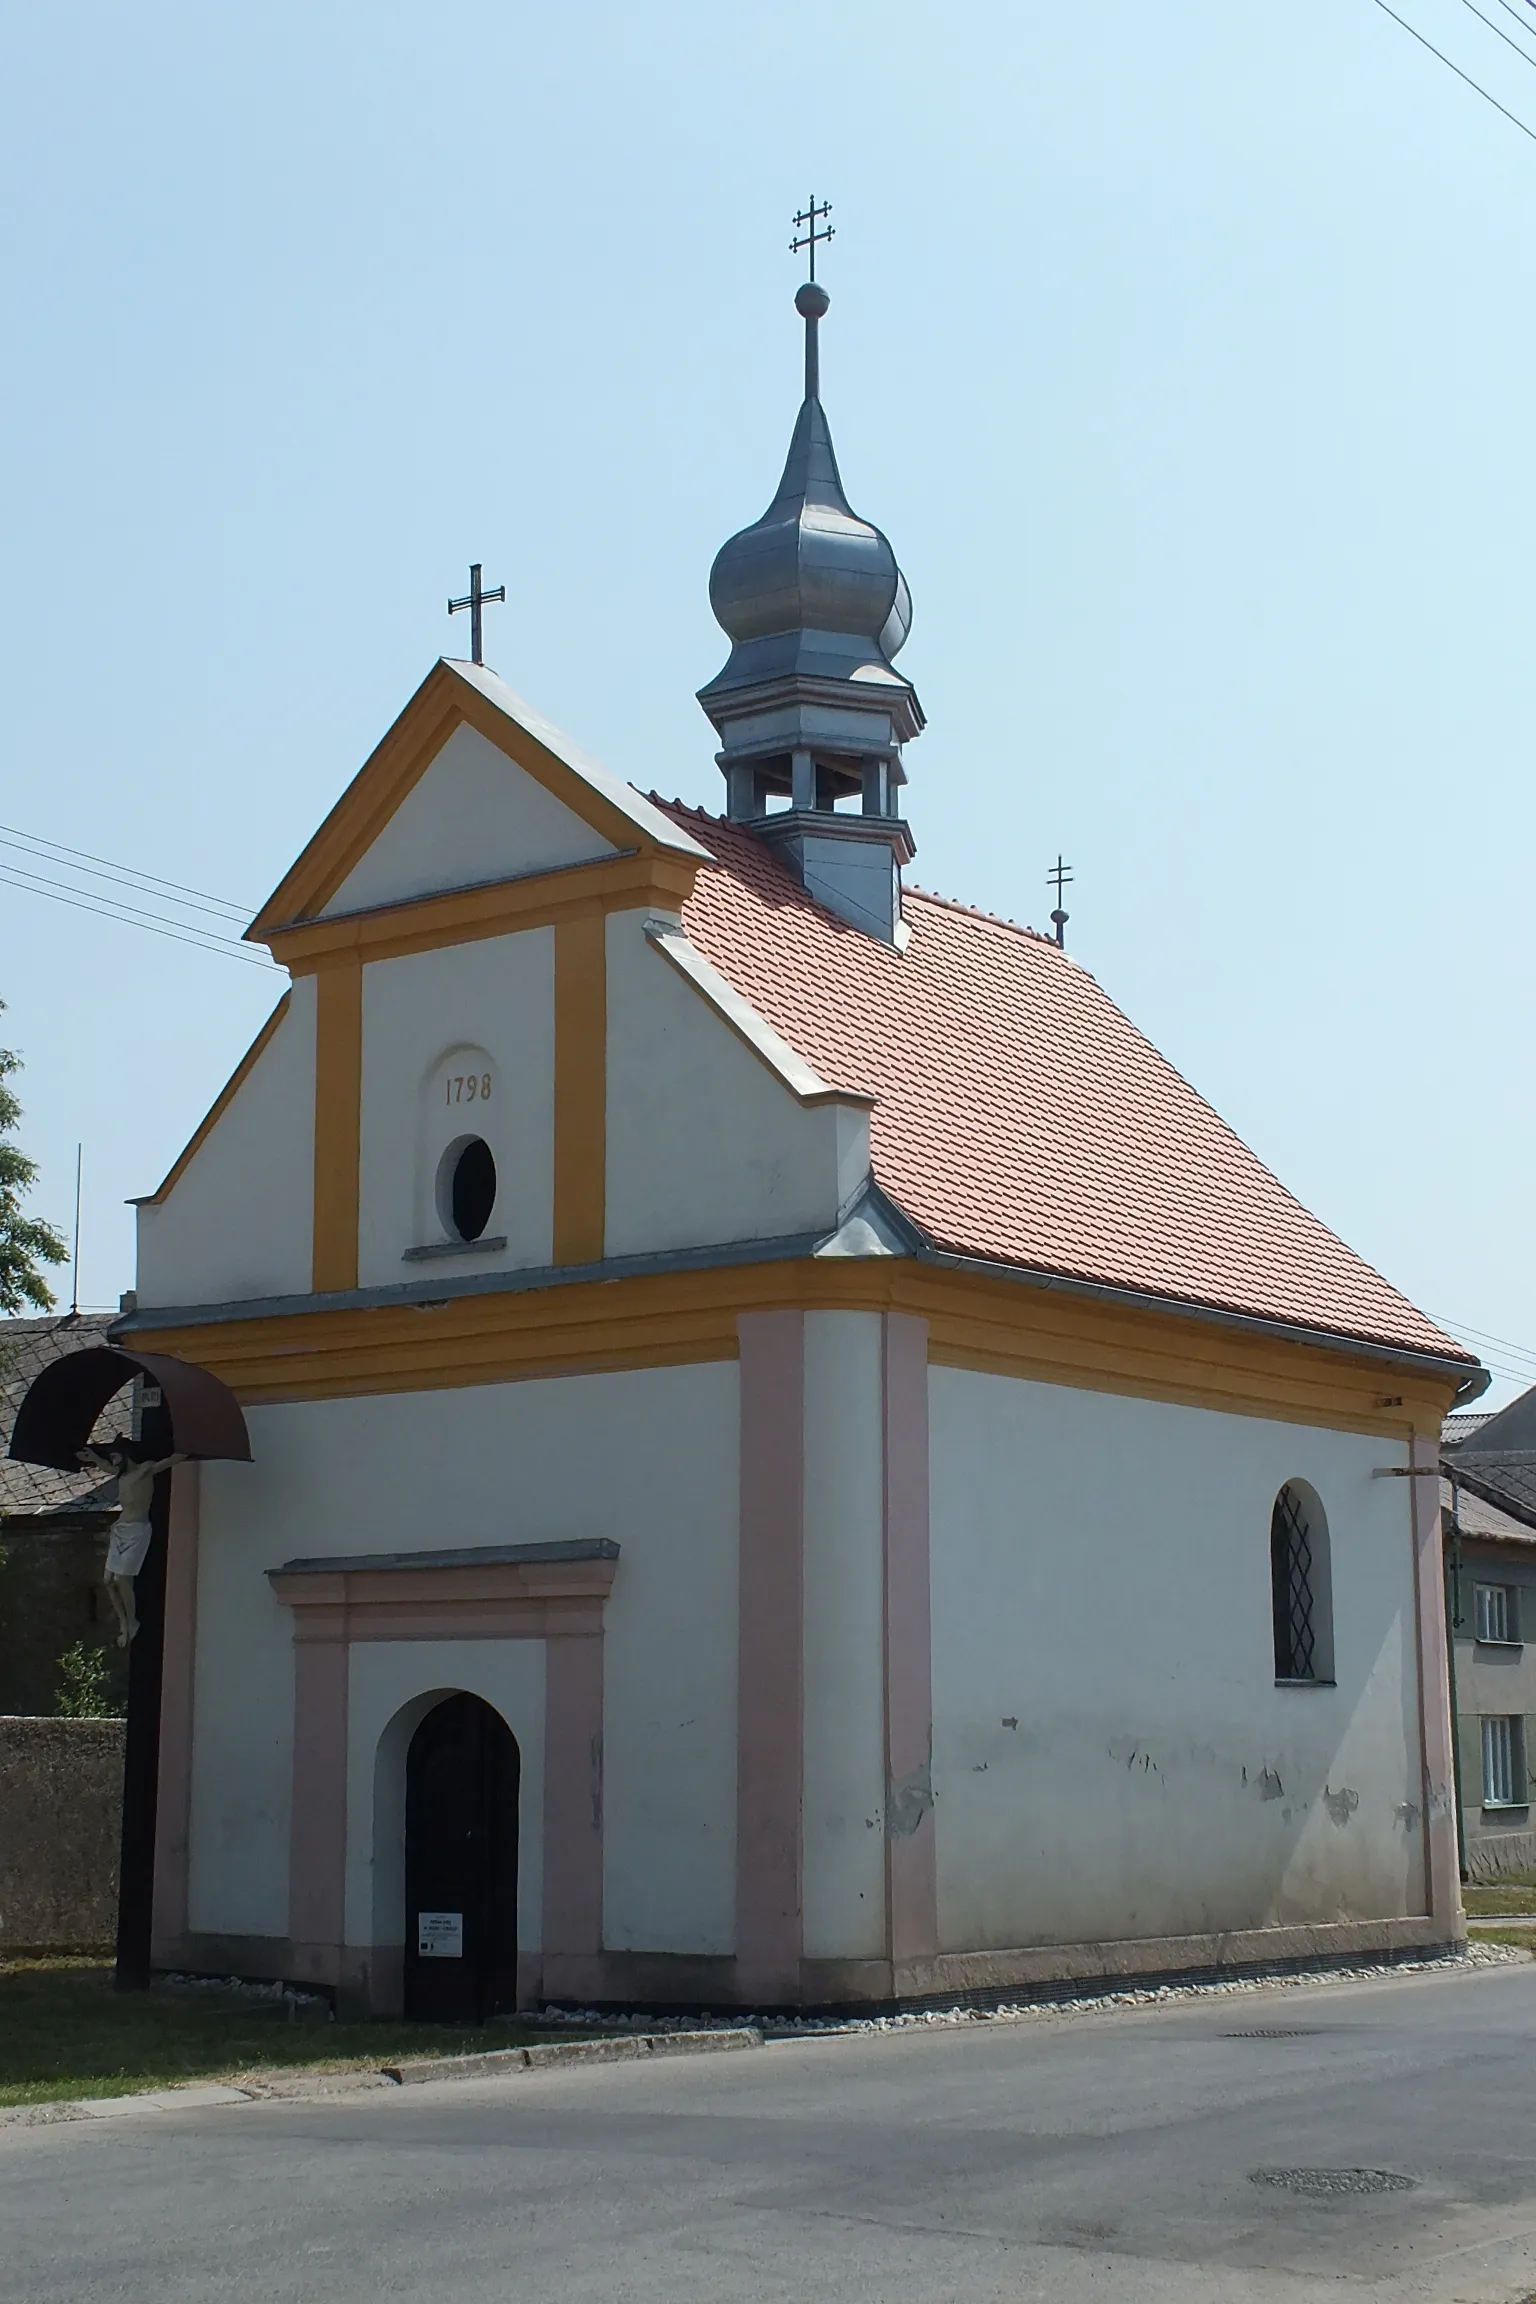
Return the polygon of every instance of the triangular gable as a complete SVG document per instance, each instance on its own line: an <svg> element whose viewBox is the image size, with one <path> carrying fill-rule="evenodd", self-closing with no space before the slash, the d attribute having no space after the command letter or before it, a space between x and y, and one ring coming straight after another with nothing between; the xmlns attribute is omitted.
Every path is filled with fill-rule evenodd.
<svg viewBox="0 0 1536 2304"><path fill-rule="evenodd" d="M423 836L433 813L411 800L440 762L444 801L458 809L475 883L624 854L666 852L698 858L705 853L685 831L579 747L484 667L440 659L255 919L246 935L256 942L297 921L312 920L331 909L360 909L409 899L453 884L454 838L433 822L431 840ZM514 766L523 781L521 803L509 785L506 815L516 819L528 842L527 861L519 865L497 854L479 835L485 809L493 800L486 747ZM471 741L454 745L460 731L470 731Z"/></svg>

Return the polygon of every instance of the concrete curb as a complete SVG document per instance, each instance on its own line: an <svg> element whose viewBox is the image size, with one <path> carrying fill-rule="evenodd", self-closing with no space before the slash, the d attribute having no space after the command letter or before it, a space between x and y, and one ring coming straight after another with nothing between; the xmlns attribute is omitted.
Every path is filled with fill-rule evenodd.
<svg viewBox="0 0 1536 2304"><path fill-rule="evenodd" d="M555 2068L763 2047L762 2031L744 2026L556 2042L459 2056L422 2058L362 2071L266 2074L243 2087L216 2083L192 2083L177 2087L139 2090L109 2098L63 2100L0 2109L0 2130L82 2120L104 2120L266 2101L315 2101L388 2087L495 2079Z"/></svg>
<svg viewBox="0 0 1536 2304"><path fill-rule="evenodd" d="M765 2039L759 2028L745 2027L626 2035L589 2040L567 2041L459 2056L416 2059L381 2068L385 2078L401 2085L496 2078L516 2072L640 2059L651 2056L685 2055L762 2047Z"/></svg>

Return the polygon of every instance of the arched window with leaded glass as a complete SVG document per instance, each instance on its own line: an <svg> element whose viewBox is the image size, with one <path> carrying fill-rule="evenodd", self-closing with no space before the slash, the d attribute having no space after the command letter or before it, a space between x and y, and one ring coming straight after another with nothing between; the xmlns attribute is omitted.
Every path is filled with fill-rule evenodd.
<svg viewBox="0 0 1536 2304"><path fill-rule="evenodd" d="M1320 1499L1305 1482L1289 1481L1280 1490L1273 1503L1270 1536L1274 1658L1276 1682L1294 1684L1332 1684L1334 1677L1331 1564L1328 1524Z"/></svg>

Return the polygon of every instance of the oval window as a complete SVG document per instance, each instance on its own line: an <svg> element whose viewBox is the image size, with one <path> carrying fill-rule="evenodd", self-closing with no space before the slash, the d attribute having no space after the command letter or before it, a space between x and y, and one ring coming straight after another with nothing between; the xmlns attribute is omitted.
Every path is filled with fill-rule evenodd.
<svg viewBox="0 0 1536 2304"><path fill-rule="evenodd" d="M484 1234L494 1208L497 1186L496 1166L487 1142L475 1136L449 1147L440 1172L439 1207L445 1230L465 1241L474 1241Z"/></svg>

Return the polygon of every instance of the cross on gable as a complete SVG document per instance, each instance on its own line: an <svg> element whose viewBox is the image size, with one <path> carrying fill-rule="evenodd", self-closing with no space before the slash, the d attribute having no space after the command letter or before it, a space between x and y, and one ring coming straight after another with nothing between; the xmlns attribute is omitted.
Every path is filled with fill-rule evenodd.
<svg viewBox="0 0 1536 2304"><path fill-rule="evenodd" d="M482 586L482 563L473 563L470 569L470 590L463 598L448 600L449 616L468 608L471 618L471 661L478 665L483 664L483 625L482 610L485 603L504 603L506 597L504 584L490 591Z"/></svg>

